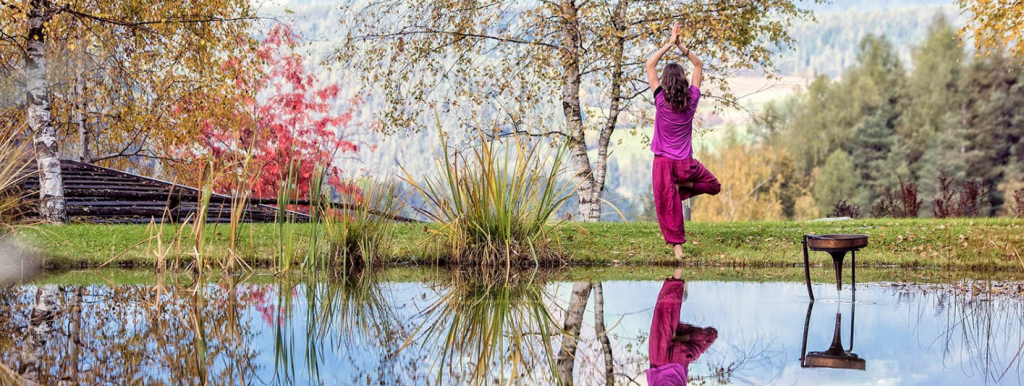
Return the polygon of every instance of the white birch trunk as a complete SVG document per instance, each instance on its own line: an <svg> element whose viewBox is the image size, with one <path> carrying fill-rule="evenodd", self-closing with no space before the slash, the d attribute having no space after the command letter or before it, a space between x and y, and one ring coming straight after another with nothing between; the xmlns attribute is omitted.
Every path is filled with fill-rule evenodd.
<svg viewBox="0 0 1024 386"><path fill-rule="evenodd" d="M611 22L618 32L617 37L610 43L613 50L610 94L612 98L607 119L599 133L596 164L592 164L587 151L585 129L581 113L580 89L582 81L580 70L580 56L581 38L577 32L581 29L579 25L578 6L573 0L563 0L561 5L562 19L562 65L564 70L563 79L563 111L567 124L566 134L571 142L570 161L581 181L577 191L578 208L580 220L586 222L596 222L601 220L603 190L607 175L608 150L612 133L617 125L617 120L623 107L622 98L624 51L628 22L625 18L629 0L620 1L615 7Z"/></svg>
<svg viewBox="0 0 1024 386"><path fill-rule="evenodd" d="M562 52L561 61L564 73L562 103L567 126L566 131L567 138L570 142L570 161L576 172L576 176L581 179L577 192L579 219L585 222L595 222L600 220L602 187L596 183L587 151L585 133L581 112L580 91L581 80L580 65L580 57L581 37L578 33L579 27L578 5L572 0L562 0L561 5Z"/></svg>
<svg viewBox="0 0 1024 386"><path fill-rule="evenodd" d="M26 48L26 64L25 68L26 82L27 122L33 133L33 143L36 155L40 186L40 219L59 224L67 220L60 163L58 157L57 133L52 123L49 87L46 75L46 46L44 25L48 18L45 0L32 0L28 14L29 30L29 37Z"/></svg>
<svg viewBox="0 0 1024 386"><path fill-rule="evenodd" d="M609 108L609 114L598 136L597 155L597 164L593 166L593 176L594 184L597 188L596 195L596 221L600 221L601 194L605 185L607 174L608 152L611 136L616 127L619 115L623 108L622 88L624 81L624 51L628 24L626 11L629 4L629 0L621 0L616 5L610 22L617 32L616 37L611 43L612 50L612 73L609 93L611 97Z"/></svg>

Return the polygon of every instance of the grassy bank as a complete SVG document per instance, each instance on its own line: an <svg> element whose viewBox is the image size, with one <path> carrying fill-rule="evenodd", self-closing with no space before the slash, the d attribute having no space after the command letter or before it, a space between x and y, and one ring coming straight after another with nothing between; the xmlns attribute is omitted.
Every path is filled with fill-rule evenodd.
<svg viewBox="0 0 1024 386"><path fill-rule="evenodd" d="M859 266L882 267L886 266L940 268L979 271L1023 270L1020 254L1024 252L1024 220L998 219L922 219L906 220L878 219L832 222L765 222L691 223L687 225L688 241L684 248L688 264L704 266L791 266L802 261L800 240L803 233L864 233L870 235L870 245L857 256ZM43 226L22 231L22 239L43 257L47 267L94 267L113 259L112 265L124 267L151 267L154 257L146 240L150 235L145 226L74 224L62 226ZM675 265L670 249L662 241L657 224L648 222L628 223L564 224L553 234L573 265L623 264L628 265ZM274 263L278 251L279 229L276 224L242 225L236 254L254 266L265 266ZM387 263L391 265L429 263L423 256L424 225L400 225ZM204 235L213 253L226 249L228 226L210 224ZM297 258L303 256L309 243L309 225L292 223L284 229L297 237ZM825 253L812 253L813 262L821 265L830 261ZM163 242L170 242L175 228L168 226Z"/></svg>

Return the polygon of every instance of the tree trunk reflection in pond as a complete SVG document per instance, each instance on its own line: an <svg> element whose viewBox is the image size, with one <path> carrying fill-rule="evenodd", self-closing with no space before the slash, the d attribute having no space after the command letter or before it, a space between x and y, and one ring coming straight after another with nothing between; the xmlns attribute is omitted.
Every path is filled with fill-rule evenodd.
<svg viewBox="0 0 1024 386"><path fill-rule="evenodd" d="M557 364L560 383L564 385L574 385L573 372L583 319L587 302L589 298L592 287L592 282L576 282L573 285L569 304L565 313L563 332L561 343L561 348L558 355Z"/></svg>
<svg viewBox="0 0 1024 386"><path fill-rule="evenodd" d="M21 305L31 305L29 313L0 319L0 330L13 344L0 346L0 359L5 366L16 370L21 380L47 385L78 384L243 384L251 383L256 353L252 348L250 329L228 313L238 308L227 303L236 301L218 286L196 285L192 288L175 286L161 293L155 286L71 286L62 288L48 284L40 286L21 286L2 289L5 310L15 310Z"/></svg>
<svg viewBox="0 0 1024 386"><path fill-rule="evenodd" d="M67 352L66 361L64 369L63 379L70 380L74 380L79 379L79 358L81 354L81 347L82 343L81 336L82 314L82 302L84 294L84 287L78 286L73 289L73 297L69 305L70 313L70 324L67 345Z"/></svg>
<svg viewBox="0 0 1024 386"><path fill-rule="evenodd" d="M58 289L56 285L48 284L37 288L32 308L29 315L28 333L22 347L21 364L18 368L18 372L26 381L35 382L45 381L49 374L43 374L44 368L43 357L46 353L44 348L49 337L54 317L57 311L57 293Z"/></svg>
<svg viewBox="0 0 1024 386"><path fill-rule="evenodd" d="M608 337L604 320L604 305L603 286L601 282L594 283L595 313L595 331L597 336L601 343L604 365L605 384L608 386L614 386L615 382L614 371L614 364L611 343Z"/></svg>

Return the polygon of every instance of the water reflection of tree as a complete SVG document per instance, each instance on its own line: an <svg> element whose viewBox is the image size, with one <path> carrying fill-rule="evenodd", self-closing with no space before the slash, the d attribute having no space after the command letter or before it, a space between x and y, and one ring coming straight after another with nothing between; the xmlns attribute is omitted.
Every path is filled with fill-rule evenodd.
<svg viewBox="0 0 1024 386"><path fill-rule="evenodd" d="M943 361L957 363L966 375L972 377L981 376L984 384L999 383L1006 377L1015 374L1020 382L1024 357L1024 303L1012 295L1003 295L994 290L993 282L966 282L955 285L903 285L896 289L897 304L911 304L912 319L918 324L925 320L939 320L940 335L926 344L939 343L943 350ZM930 304L935 312L929 316L927 310Z"/></svg>
<svg viewBox="0 0 1024 386"><path fill-rule="evenodd" d="M554 369L554 350L550 343L552 332L558 328L545 303L544 279L531 272L481 277L477 271L472 274L455 272L449 281L435 283L431 287L436 299L420 312L421 322L405 343L403 350L417 350L430 349L430 354L435 360L433 366L437 377L430 383L445 384L453 383L466 384L517 384L524 383L551 384L555 378Z"/></svg>
<svg viewBox="0 0 1024 386"><path fill-rule="evenodd" d="M635 377L616 371L615 352L610 341L605 319L603 283L599 282L573 282L568 303L562 311L562 331L559 342L559 351L556 363L559 383L563 385L586 384L596 384L615 385L617 376L631 380ZM578 360L583 365L588 364L587 355L581 355L580 351L594 345L600 346L600 370L589 372L577 365ZM582 335L582 328L585 323L585 310L592 292L594 296L594 337Z"/></svg>
<svg viewBox="0 0 1024 386"><path fill-rule="evenodd" d="M43 285L11 287L1 290L0 301L9 314L0 320L0 332L6 337L0 349L0 360L23 380L41 384L161 384L248 383L255 370L250 364L256 353L250 349L248 329L238 320L236 300L219 288L200 285L163 288L159 286L69 286ZM207 306L208 301L216 303L216 307Z"/></svg>
<svg viewBox="0 0 1024 386"><path fill-rule="evenodd" d="M770 384L772 380L780 378L785 367L785 356L781 348L774 345L778 342L774 337L758 333L751 337L741 332L732 332L728 342L720 342L716 349L713 345L712 352L705 354L705 360L707 373L703 374L695 373L690 378L690 385L702 385L715 384L719 385L734 384L753 384L761 385ZM749 377L749 373L759 373L759 378L755 380Z"/></svg>
<svg viewBox="0 0 1024 386"><path fill-rule="evenodd" d="M331 352L344 356L348 363L356 363L369 354L376 358L386 358L399 349L408 334L401 318L395 311L402 307L386 295L385 284L378 281L371 271L359 271L344 277L325 280L315 279L294 282L286 278L276 284L278 296L275 306L271 308L275 322L275 353L276 363L274 383L289 384L296 382L296 338L304 339L302 357L304 372L310 380L320 382L320 365L335 365L324 358L324 352ZM417 373L418 359L400 363L382 360L373 369L363 368L346 381L352 383L370 382L371 374L377 378L374 383L388 384L397 383ZM306 314L297 316L293 312L295 301L303 301ZM377 351L371 354L351 348L368 346Z"/></svg>
<svg viewBox="0 0 1024 386"><path fill-rule="evenodd" d="M558 379L564 385L574 385L574 374L575 362L586 305L593 286L592 282L575 282L573 285L570 300L564 314L563 321L563 331L557 361Z"/></svg>

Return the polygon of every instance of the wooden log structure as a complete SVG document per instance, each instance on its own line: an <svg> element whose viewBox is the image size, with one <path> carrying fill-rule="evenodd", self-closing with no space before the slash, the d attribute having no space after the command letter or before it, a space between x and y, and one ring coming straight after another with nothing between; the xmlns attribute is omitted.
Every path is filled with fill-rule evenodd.
<svg viewBox="0 0 1024 386"><path fill-rule="evenodd" d="M120 223L179 222L196 217L201 193L199 189L78 161L61 160L61 165L68 216L74 221L101 223ZM242 222L275 222L278 214L277 200L272 198L249 198L242 217ZM207 214L207 222L220 223L230 222L231 196L213 193L210 198ZM27 172L32 175L25 179L22 188L24 192L35 192L39 186L38 174L33 165ZM306 222L311 218L306 214L294 211L287 211L294 222ZM25 216L33 217L37 215L34 200L28 200L25 210ZM292 200L291 205L307 206L311 204L308 200ZM419 222L405 217L394 217L393 220L401 222ZM344 204L330 203L333 207L344 208Z"/></svg>

